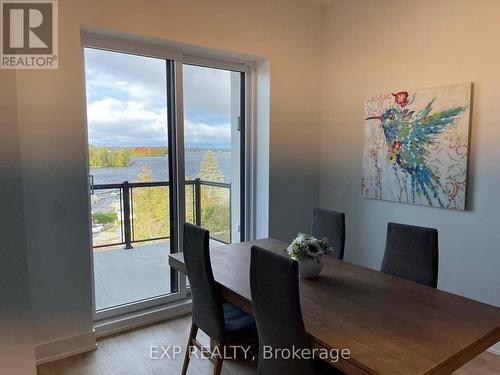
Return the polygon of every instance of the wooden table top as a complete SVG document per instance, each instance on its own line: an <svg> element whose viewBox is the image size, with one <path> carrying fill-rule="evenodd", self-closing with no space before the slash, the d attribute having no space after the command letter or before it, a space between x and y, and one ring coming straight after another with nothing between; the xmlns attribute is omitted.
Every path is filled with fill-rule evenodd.
<svg viewBox="0 0 500 375"><path fill-rule="evenodd" d="M312 279L300 279L300 291L301 305L305 326L313 347L347 349L352 353L349 361L342 360L334 365L348 374L399 374L403 375L424 374L449 374L500 340L500 309L495 307L379 272L330 257L326 257L324 267L319 277ZM251 295L249 281L250 247L254 245L282 253L287 245L277 240L264 239L229 245L211 244L211 261L215 279L222 287L223 297L251 314ZM183 254L170 255L169 262L172 267L185 273Z"/></svg>

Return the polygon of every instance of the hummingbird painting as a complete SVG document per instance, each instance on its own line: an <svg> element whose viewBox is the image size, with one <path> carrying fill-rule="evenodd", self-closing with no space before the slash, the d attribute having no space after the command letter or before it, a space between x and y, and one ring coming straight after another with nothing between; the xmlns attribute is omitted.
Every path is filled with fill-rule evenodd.
<svg viewBox="0 0 500 375"><path fill-rule="evenodd" d="M364 119L370 121L366 126L379 126L383 132L384 145L386 153L386 163L392 167L402 191L406 193L406 202L411 203L417 203L446 208L450 206L452 200L451 193L444 183L441 171L446 169L437 169L432 161L436 158L431 154L435 145L439 143L444 133L452 131L454 126L460 121L468 110L469 105L456 105L437 111L433 111L437 97L430 99L420 105L416 104L416 91L412 96L405 90L386 96L386 105L381 106L381 112L369 116Z"/></svg>

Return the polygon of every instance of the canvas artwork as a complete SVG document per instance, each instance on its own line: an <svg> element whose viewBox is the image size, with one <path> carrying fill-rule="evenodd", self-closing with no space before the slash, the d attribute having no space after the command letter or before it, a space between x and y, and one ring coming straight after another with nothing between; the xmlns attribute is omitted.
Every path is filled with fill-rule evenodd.
<svg viewBox="0 0 500 375"><path fill-rule="evenodd" d="M437 207L464 210L467 182L467 167L472 83L468 83L425 89L411 90L372 96L365 101L365 135L362 182L362 196L370 198Z"/></svg>

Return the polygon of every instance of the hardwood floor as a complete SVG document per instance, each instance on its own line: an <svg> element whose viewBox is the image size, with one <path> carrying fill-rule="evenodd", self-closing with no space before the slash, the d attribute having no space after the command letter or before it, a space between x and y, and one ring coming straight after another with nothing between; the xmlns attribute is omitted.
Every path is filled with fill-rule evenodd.
<svg viewBox="0 0 500 375"><path fill-rule="evenodd" d="M473 360L454 372L453 375L478 375L491 374L500 375L500 356L495 355L488 352L484 352Z"/></svg>
<svg viewBox="0 0 500 375"><path fill-rule="evenodd" d="M164 345L182 345L183 351L187 343L191 321L191 317L188 316L149 326L99 340L97 350L92 352L79 355L39 366L37 375L161 375L180 374L183 362L184 351L174 359L150 359L151 346ZM256 365L242 361L224 361L222 375L256 375ZM188 375L212 375L213 367L209 360L192 357L188 370ZM200 341L205 347L209 345L208 337L201 332L197 335ZM158 354L162 354L160 348Z"/></svg>
<svg viewBox="0 0 500 375"><path fill-rule="evenodd" d="M121 334L105 338L99 341L97 351L87 353L39 366L37 375L158 375L180 374L183 361L183 352L174 359L150 359L151 345L179 345L186 346L191 320L190 316L184 317ZM452 374L454 375L500 375L500 356L485 352ZM256 364L243 361L224 361L222 375L256 375ZM213 365L207 360L193 358L189 364L188 375L208 375L212 373ZM208 338L201 333L199 333L200 340L204 345L208 345Z"/></svg>

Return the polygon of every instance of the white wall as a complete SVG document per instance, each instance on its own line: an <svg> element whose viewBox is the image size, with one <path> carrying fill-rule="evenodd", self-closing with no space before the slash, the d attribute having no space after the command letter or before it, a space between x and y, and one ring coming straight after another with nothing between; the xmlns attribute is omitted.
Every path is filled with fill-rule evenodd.
<svg viewBox="0 0 500 375"><path fill-rule="evenodd" d="M0 72L0 136L0 236L1 240L0 249L0 369L3 374L22 375L35 374L33 343L33 338L31 330L30 299L27 252L23 209L22 184L19 139L16 88L16 72L12 70Z"/></svg>
<svg viewBox="0 0 500 375"><path fill-rule="evenodd" d="M126 1L110 0L77 1L65 0L59 2L59 69L52 71L19 71L17 83L27 239L29 252L34 335L40 351L55 340L88 335L92 328L89 223L88 213L84 75L82 51L80 47L80 25L106 28L124 32L267 57L270 62L270 119L269 202L270 207L269 230L271 236L284 239L309 226L311 208L317 203L318 154L315 150L316 137L320 124L320 108L318 92L320 74L318 58L322 17L321 10L298 0L252 1L217 0Z"/></svg>
<svg viewBox="0 0 500 375"><path fill-rule="evenodd" d="M440 249L439 288L492 304L500 306L500 202L498 198L500 179L500 139L498 94L500 85L500 48L498 43L500 2L494 0L490 1L443 0L359 1L337 0L325 15L325 33L323 37L323 115L321 139L320 206L346 211L347 217L346 259L378 270L384 251L386 224L390 221L435 227L439 229ZM363 111L364 99L371 94L396 90L431 87L468 81L475 83L471 132L468 211L462 212L363 199L360 194L363 138Z"/></svg>

